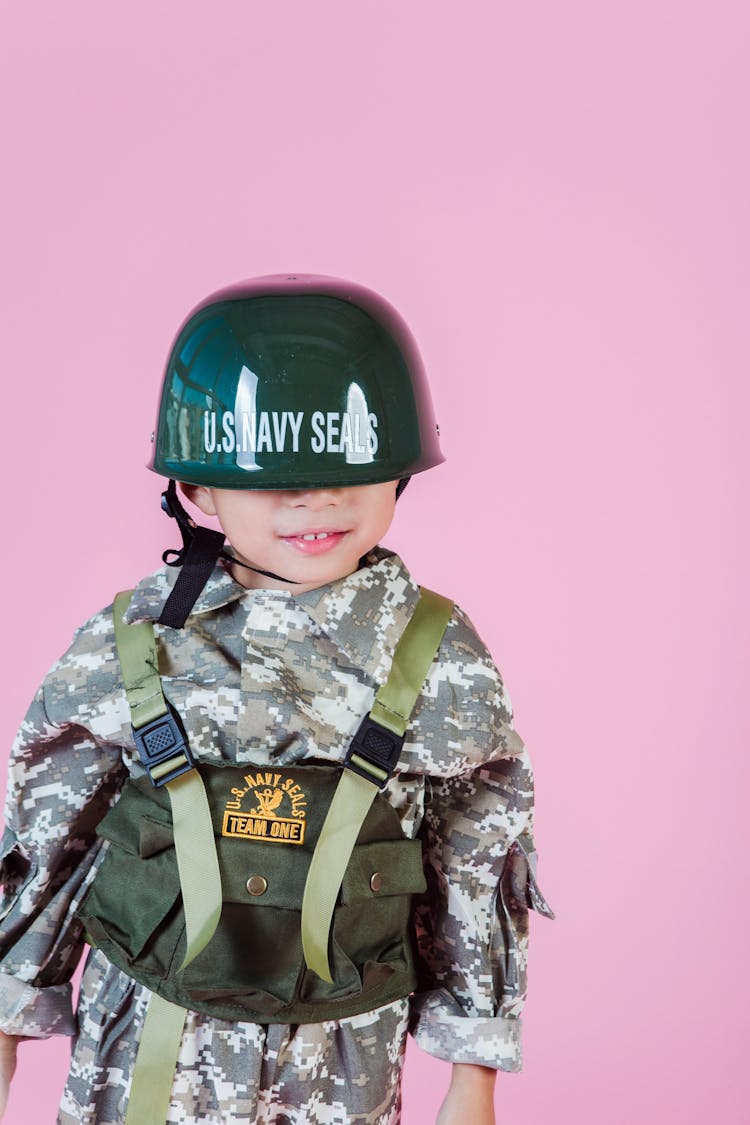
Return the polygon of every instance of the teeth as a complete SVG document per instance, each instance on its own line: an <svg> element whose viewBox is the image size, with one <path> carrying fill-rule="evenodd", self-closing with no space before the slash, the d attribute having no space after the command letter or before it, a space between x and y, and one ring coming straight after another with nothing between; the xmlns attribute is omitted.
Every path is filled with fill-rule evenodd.
<svg viewBox="0 0 750 1125"><path fill-rule="evenodd" d="M329 533L322 532L324 533L312 534L306 534L300 537L307 541L318 539L324 539L328 537Z"/></svg>

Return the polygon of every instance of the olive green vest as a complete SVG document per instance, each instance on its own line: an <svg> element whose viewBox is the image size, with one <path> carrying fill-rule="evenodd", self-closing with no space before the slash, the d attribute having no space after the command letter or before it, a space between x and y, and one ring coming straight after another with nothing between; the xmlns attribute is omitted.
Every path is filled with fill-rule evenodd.
<svg viewBox="0 0 750 1125"><path fill-rule="evenodd" d="M148 778L127 782L121 798L102 822L99 832L109 843L107 853L79 915L89 936L114 964L168 1001L225 1019L293 1023L338 1019L372 1009L411 992L415 986L410 923L410 896L425 889L420 841L404 838L397 813L384 796L376 795L359 832L336 900L330 934L330 959L333 981L330 985L304 963L301 934L301 905L310 862L342 771L339 766L302 764L292 768L198 765L207 792L221 876L223 903L220 922L207 946L184 968L186 933L169 800L163 788L154 790Z"/></svg>

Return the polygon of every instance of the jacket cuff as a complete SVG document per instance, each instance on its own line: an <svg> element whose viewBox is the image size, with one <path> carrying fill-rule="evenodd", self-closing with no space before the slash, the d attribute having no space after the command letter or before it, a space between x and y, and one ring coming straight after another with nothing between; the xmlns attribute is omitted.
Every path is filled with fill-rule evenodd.
<svg viewBox="0 0 750 1125"><path fill-rule="evenodd" d="M517 1017L468 1017L462 1013L457 1001L445 989L434 992L415 994L411 999L410 1031L418 1046L426 1052L448 1062L480 1065L514 1073L522 1069L521 1020Z"/></svg>
<svg viewBox="0 0 750 1125"><path fill-rule="evenodd" d="M37 988L8 974L0 973L0 1030L9 1035L16 1035L34 1038L46 1038L52 1035L74 1035L77 1029L75 1017L72 1010L72 987L70 983L42 988Z"/></svg>

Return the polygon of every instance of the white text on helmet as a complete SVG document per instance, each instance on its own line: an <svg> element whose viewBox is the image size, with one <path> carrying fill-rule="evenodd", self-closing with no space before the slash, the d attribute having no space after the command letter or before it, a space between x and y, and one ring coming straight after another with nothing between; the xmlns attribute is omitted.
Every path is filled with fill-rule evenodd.
<svg viewBox="0 0 750 1125"><path fill-rule="evenodd" d="M314 454L339 453L370 458L378 451L377 433L378 419L374 413L368 413L365 419L360 412L313 412L307 428L304 412L276 411L254 413L225 411L221 413L207 410L203 412L203 448L206 455L217 452L242 454L299 452L301 439Z"/></svg>

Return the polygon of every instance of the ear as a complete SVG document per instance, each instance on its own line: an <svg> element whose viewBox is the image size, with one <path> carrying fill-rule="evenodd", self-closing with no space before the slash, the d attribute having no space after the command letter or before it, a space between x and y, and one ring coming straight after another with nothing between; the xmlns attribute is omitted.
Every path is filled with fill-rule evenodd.
<svg viewBox="0 0 750 1125"><path fill-rule="evenodd" d="M213 516L217 514L210 489L206 487L187 483L179 482L179 488L187 499L206 515Z"/></svg>

